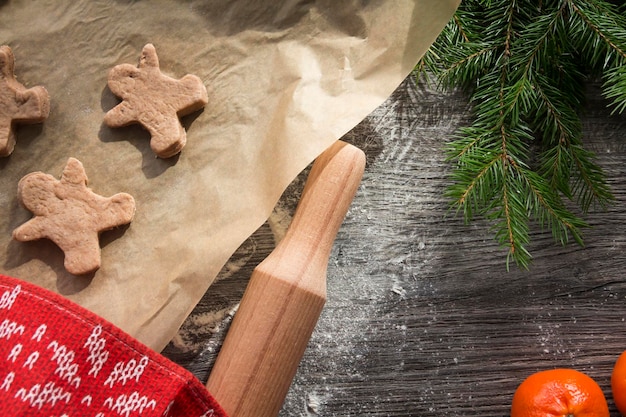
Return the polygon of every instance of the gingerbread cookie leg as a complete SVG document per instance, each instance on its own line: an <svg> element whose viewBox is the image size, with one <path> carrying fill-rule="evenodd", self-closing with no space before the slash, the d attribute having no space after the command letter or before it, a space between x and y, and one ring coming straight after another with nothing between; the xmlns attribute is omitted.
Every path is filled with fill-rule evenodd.
<svg viewBox="0 0 626 417"><path fill-rule="evenodd" d="M148 121L141 117L142 123L151 134L150 146L154 153L162 158L166 158L178 154L185 145L187 140L186 135L186 131L177 118L168 118L159 122Z"/></svg>
<svg viewBox="0 0 626 417"><path fill-rule="evenodd" d="M186 132L178 118L203 108L208 102L207 90L201 79L194 75L187 74L179 80L166 76L161 72L156 50L151 43L144 46L137 68L127 64L116 65L108 74L108 86L113 93L122 99L121 103L109 111L104 118L105 124L111 127L118 127L137 122L151 134L151 147L158 157L167 158L178 154L186 143Z"/></svg>
<svg viewBox="0 0 626 417"><path fill-rule="evenodd" d="M26 124L43 122L48 117L50 109L49 94L44 87L39 86L28 89L16 80L14 73L14 56L10 47L3 45L0 49L0 156L7 156L11 154L16 142L14 129L16 124Z"/></svg>
<svg viewBox="0 0 626 417"><path fill-rule="evenodd" d="M65 255L64 265L68 272L77 275L85 274L97 270L101 264L101 257L99 243L99 233L131 222L135 212L135 200L127 193L118 193L111 197L104 197L94 193L87 187L87 177L82 164L76 158L69 158L60 180L41 172L29 173L18 182L18 199L22 205L33 213L34 217L14 230L13 237L19 241L27 241L45 238L50 239L61 248Z"/></svg>

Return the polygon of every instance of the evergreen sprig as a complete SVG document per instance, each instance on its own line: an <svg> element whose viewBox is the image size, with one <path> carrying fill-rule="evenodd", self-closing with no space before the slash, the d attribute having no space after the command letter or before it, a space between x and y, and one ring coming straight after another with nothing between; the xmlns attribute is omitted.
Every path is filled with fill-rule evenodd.
<svg viewBox="0 0 626 417"><path fill-rule="evenodd" d="M474 116L472 125L461 128L447 148L449 160L454 164L447 194L455 208L469 221L476 216L483 216L493 223L496 241L508 248L507 268L511 259L521 267L528 268L532 258L527 247L530 241L530 222L535 221L551 230L556 241L565 244L572 238L579 244L583 243L581 230L588 225L583 218L591 208L608 206L614 199L604 172L595 160L594 154L584 147L580 115L585 103L584 90L587 82L602 77L603 93L616 113L626 110L626 23L624 3L597 0L464 0L454 16L416 68L418 74L431 73L443 89L461 88L468 93Z"/></svg>

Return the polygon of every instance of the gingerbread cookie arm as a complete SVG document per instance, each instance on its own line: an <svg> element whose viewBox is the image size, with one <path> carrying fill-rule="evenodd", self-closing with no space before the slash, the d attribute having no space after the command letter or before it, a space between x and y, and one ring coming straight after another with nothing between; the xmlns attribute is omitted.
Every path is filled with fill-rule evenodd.
<svg viewBox="0 0 626 417"><path fill-rule="evenodd" d="M135 215L136 205L134 198L130 194L124 193L118 193L108 198L103 198L97 195L101 201L100 208L102 212L100 223L100 228L99 232L109 230L124 224L130 223Z"/></svg>
<svg viewBox="0 0 626 417"><path fill-rule="evenodd" d="M50 109L50 104L48 92L43 86L36 86L26 90L16 90L16 102L18 103L18 107L13 117L14 122L20 124L34 124L43 122L49 115Z"/></svg>
<svg viewBox="0 0 626 417"><path fill-rule="evenodd" d="M130 105L127 101L123 101L116 106L105 114L104 121L106 125L113 128L126 126L137 123L137 116Z"/></svg>
<svg viewBox="0 0 626 417"><path fill-rule="evenodd" d="M185 101L187 101L187 105L181 108L178 112L178 116L185 116L201 109L208 103L208 93L201 79L197 76L190 74L186 74L180 81L184 88L184 93Z"/></svg>
<svg viewBox="0 0 626 417"><path fill-rule="evenodd" d="M12 233L12 237L16 240L24 242L29 241L36 240L44 238L49 238L49 236L47 235L45 222L39 217L34 217L25 223L16 228Z"/></svg>

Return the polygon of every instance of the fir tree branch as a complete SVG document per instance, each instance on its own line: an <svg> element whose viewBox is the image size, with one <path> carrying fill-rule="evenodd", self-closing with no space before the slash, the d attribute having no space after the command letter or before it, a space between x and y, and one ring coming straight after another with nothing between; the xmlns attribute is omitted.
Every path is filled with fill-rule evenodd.
<svg viewBox="0 0 626 417"><path fill-rule="evenodd" d="M507 263L513 259L520 267L527 267L532 259L526 247L530 241L529 224L531 220L551 229L555 241L565 245L571 236L579 245L583 243L581 230L588 224L567 208L563 199L575 200L585 214L595 203L604 207L614 201L604 173L595 161L595 156L583 147L580 113L584 105L584 83L601 73L604 77L603 92L618 112L626 110L626 20L621 13L626 7L617 8L605 0L551 0L538 3L531 0L465 0L423 60L442 88L462 88L468 93L475 117L471 125L461 129L448 146L448 161L455 164L451 175L452 183L446 193L455 208L469 221L477 214L493 222L496 241L508 248ZM532 141L539 144L539 166L532 167L536 152L529 152Z"/></svg>

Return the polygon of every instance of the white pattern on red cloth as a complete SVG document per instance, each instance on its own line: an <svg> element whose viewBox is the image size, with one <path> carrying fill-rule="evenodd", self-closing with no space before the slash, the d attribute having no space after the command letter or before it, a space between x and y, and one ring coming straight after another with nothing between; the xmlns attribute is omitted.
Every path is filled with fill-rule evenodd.
<svg viewBox="0 0 626 417"><path fill-rule="evenodd" d="M3 417L32 416L52 417L169 416L227 417L224 412L199 381L192 374L140 343L111 324L65 298L36 286L0 274L0 410Z"/></svg>

